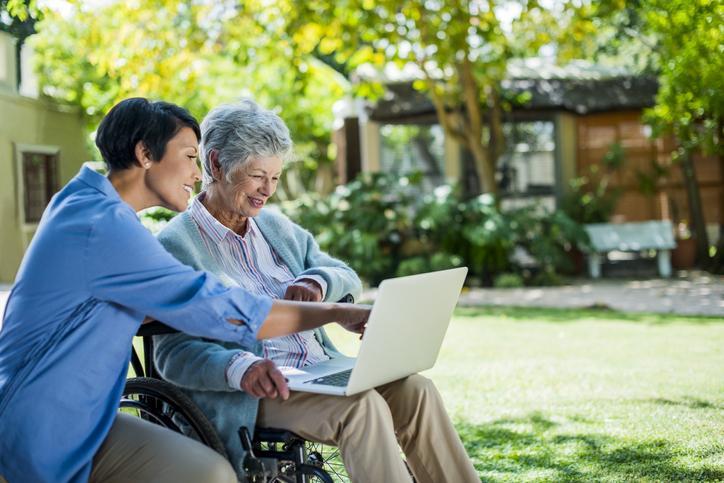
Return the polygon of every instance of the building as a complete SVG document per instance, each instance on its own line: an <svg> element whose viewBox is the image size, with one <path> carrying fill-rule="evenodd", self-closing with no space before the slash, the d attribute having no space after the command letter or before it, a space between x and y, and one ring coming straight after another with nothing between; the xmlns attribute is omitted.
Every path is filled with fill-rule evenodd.
<svg viewBox="0 0 724 483"><path fill-rule="evenodd" d="M0 283L12 283L25 250L34 234L41 216L51 196L78 172L82 163L90 158L87 152L82 118L79 109L59 105L39 97L37 85L32 74L32 54L26 45L17 49L17 39L6 32L0 31Z"/></svg>
<svg viewBox="0 0 724 483"><path fill-rule="evenodd" d="M652 138L649 128L642 121L643 109L654 105L658 85L655 78L633 76L621 70L607 68L584 62L574 62L563 68L538 59L511 62L504 87L511 99L523 93L524 101L516 103L505 115L506 152L498 162L498 177L504 206L528 203L541 203L552 208L558 204L569 189L571 180L601 169L601 160L615 150L623 159L623 166L611 175L611 186L622 190L612 221L638 221L654 219L671 219L676 223L688 221L688 202L680 171L671 161L672 140ZM346 104L338 113L340 129L337 133L340 177L344 180L351 179L356 173L382 170L401 174L412 169L424 171L429 186L462 180L471 174L472 165L466 161L466 151L453 141L447 138L437 121L434 107L428 97L413 89L410 76L384 73L383 78L388 94L374 105L365 105L360 101ZM724 215L724 170L719 159L698 156L696 167L711 243L715 243ZM668 172L663 177L660 168Z"/></svg>

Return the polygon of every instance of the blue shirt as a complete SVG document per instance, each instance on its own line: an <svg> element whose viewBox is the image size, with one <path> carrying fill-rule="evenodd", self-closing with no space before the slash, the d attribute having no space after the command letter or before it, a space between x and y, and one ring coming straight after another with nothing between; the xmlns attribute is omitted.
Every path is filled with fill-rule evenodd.
<svg viewBox="0 0 724 483"><path fill-rule="evenodd" d="M94 455L109 431L117 412L130 358L132 338L146 314L192 335L254 345L257 331L271 308L271 298L252 295L242 289L225 287L211 275L183 265L165 251L155 238L142 226L132 208L122 200L106 178L86 167L50 201L18 273L7 304L0 336L0 474L11 483L18 481L78 482L88 480ZM228 324L230 318L242 320L246 325Z"/></svg>

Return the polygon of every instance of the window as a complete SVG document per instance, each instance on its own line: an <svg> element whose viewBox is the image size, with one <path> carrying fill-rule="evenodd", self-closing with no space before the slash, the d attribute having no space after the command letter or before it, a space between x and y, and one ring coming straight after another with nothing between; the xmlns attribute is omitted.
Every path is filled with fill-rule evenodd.
<svg viewBox="0 0 724 483"><path fill-rule="evenodd" d="M499 162L499 181L502 194L515 196L531 196L550 195L554 194L555 178L555 151L554 124L550 121L529 121L523 122L505 123L504 130L507 148Z"/></svg>
<svg viewBox="0 0 724 483"><path fill-rule="evenodd" d="M417 170L423 174L425 188L430 189L445 183L444 170L444 134L442 128L438 125L396 125L388 124L382 126L380 130L381 138L381 146L380 167L383 172L391 173L402 176Z"/></svg>
<svg viewBox="0 0 724 483"><path fill-rule="evenodd" d="M33 224L39 222L42 214L54 193L59 190L58 175L58 152L38 151L21 151L22 189L23 197L22 204L24 208L24 223Z"/></svg>

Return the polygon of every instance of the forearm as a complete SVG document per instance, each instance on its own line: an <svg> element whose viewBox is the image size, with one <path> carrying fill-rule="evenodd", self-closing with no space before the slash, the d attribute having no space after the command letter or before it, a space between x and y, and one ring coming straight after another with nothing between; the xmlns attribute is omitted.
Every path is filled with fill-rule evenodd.
<svg viewBox="0 0 724 483"><path fill-rule="evenodd" d="M257 333L257 339L267 339L291 334L302 331L315 329L328 323L343 320L345 310L341 304L302 302L295 302L283 300L275 300L267 317Z"/></svg>

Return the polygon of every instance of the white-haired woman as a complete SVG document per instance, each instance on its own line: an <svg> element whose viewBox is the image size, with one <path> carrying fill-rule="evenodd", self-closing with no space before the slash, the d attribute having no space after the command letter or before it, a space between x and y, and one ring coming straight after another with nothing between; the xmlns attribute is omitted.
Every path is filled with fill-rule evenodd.
<svg viewBox="0 0 724 483"><path fill-rule="evenodd" d="M214 423L240 476L244 454L236 431L242 426L252 429L257 425L289 429L306 439L338 446L353 482L411 481L399 454L399 442L418 482L479 481L431 380L415 375L348 398L290 391L278 366L300 367L340 355L321 329L268 340L248 348L235 343L215 342L179 334L158 337L155 362L164 378L185 388ZM336 301L345 296L358 297L362 287L358 277L347 265L321 252L312 235L272 208L264 208L276 189L284 163L293 149L288 129L277 115L248 100L212 110L202 123L203 192L193 201L188 211L176 217L158 237L162 244L182 262L212 272L228 285L238 285L253 293L299 301Z"/></svg>

